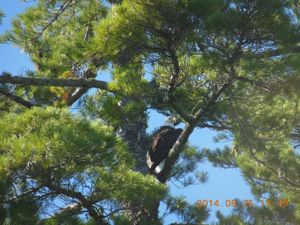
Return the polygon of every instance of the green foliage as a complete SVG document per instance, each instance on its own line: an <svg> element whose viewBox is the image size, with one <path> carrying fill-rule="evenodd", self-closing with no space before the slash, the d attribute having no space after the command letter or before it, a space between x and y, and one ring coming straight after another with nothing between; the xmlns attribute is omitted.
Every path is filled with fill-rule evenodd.
<svg viewBox="0 0 300 225"><path fill-rule="evenodd" d="M0 10L0 26L2 23L2 18L4 17L4 13Z"/></svg>
<svg viewBox="0 0 300 225"><path fill-rule="evenodd" d="M84 103L80 107L81 117L70 114L67 110L49 107L25 110L0 95L0 212L6 222L35 224L50 204L59 201L65 206L71 203L80 203L83 208L64 218L50 218L44 224L92 224L97 222L80 220L84 208L91 218L93 214L90 205L100 214L113 220L115 224L131 224L127 206L139 203L138 214L149 213L166 195L166 187L157 183L153 177L136 172L134 164L146 159L133 158L134 149L129 149L125 143L137 143L146 151L152 137L146 134L148 108L166 115L175 114L185 123L194 118L196 112L200 112L201 118L189 126L215 129L222 132L219 138L233 138L233 146L222 149L199 151L194 147L186 144L172 170L172 178L184 185L193 184L197 179L203 183L207 178L207 174L197 171L197 166L205 156L217 167L239 167L257 198L267 195L289 198L299 210L299 182L300 160L295 145L300 142L299 119L299 3L292 0L228 0L156 0L92 1L40 0L14 20L12 30L1 37L1 41L11 42L24 50L35 64L37 70L25 73L27 77L98 79L97 73L106 68L112 68L112 80L106 83L109 90L99 90L93 95L87 94ZM261 224L264 218L270 224L281 214L283 222L295 222L300 216L297 210L288 209L282 213L277 209L245 209L241 207L228 217L218 214L219 224ZM15 94L34 101L40 106L54 105L60 107L68 102L68 98L79 90L74 87L22 87L11 87ZM188 204L184 199L167 196L165 202L170 213L175 213L183 223L201 224L208 216L207 211ZM140 136L131 139L117 136L118 131L135 124L143 124L144 143L140 143ZM216 95L226 84L231 84L220 96ZM32 221L21 221L23 214ZM29 207L23 211L25 203ZM157 217L155 222L162 224Z"/></svg>
<svg viewBox="0 0 300 225"><path fill-rule="evenodd" d="M116 215L118 216L114 216L113 219L115 225L131 225L131 223L128 218L127 218L123 215Z"/></svg>
<svg viewBox="0 0 300 225"><path fill-rule="evenodd" d="M36 224L38 220L37 216L39 207L34 200L31 196L27 197L26 195L26 199L22 198L18 199L16 202L12 202L8 207L7 214L9 215L9 219L8 220L7 218L5 223L15 225L24 224Z"/></svg>
<svg viewBox="0 0 300 225"><path fill-rule="evenodd" d="M117 99L112 95L108 92L104 91L99 91L93 96L88 96L85 100L85 105L86 107L82 110L82 114L88 117L90 117L94 119L96 118L100 118L107 123L112 126L117 126L122 120L122 109L118 104L118 99Z"/></svg>
<svg viewBox="0 0 300 225"><path fill-rule="evenodd" d="M82 221L84 220L78 217L65 217L67 216L59 218L54 218L45 220L42 224L45 225L97 225L92 221Z"/></svg>
<svg viewBox="0 0 300 225"><path fill-rule="evenodd" d="M199 171L197 167L203 160L205 155L194 146L187 144L184 148L184 149L183 153L178 161L174 166L172 170L172 174L173 179L177 181L184 186L188 186L192 184L203 183L207 181L208 177L207 173L203 171Z"/></svg>
<svg viewBox="0 0 300 225"><path fill-rule="evenodd" d="M131 64L126 67L116 67L113 71L113 80L109 84L109 88L114 91L115 94L113 95L107 91L99 91L94 95L88 96L85 100L85 107L82 111L83 115L89 116L93 118L100 118L107 123L114 127L123 126L126 121L131 122L139 120L141 117L145 116L146 106L145 97L149 97L149 93L145 93L145 90L148 89L147 83L145 79L143 78L144 72L141 65L135 65Z"/></svg>
<svg viewBox="0 0 300 225"><path fill-rule="evenodd" d="M35 65L35 71L27 75L33 75L38 77L61 78L76 78L86 76L85 72L89 70L96 74L97 68L103 65L101 60L93 60L94 53L91 53L91 45L94 27L96 23L106 15L106 8L98 0L73 2L64 0L57 1L38 1L34 6L30 7L13 21L12 30L1 36L1 40L15 44L30 56L30 58ZM26 91L29 95L35 97L39 105L45 105L61 99L62 103L55 103L58 105L64 105L68 91L74 91L74 88L65 89L50 87L32 87L30 92ZM89 71L88 76L95 76ZM23 87L20 92L24 91Z"/></svg>
<svg viewBox="0 0 300 225"><path fill-rule="evenodd" d="M235 159L236 155L233 154L236 154L234 149L232 149L227 146L223 148L225 149L220 149L218 148L213 151L211 151L207 149L206 148L205 153L209 161L213 163L213 166L225 168L234 168L238 167L236 162Z"/></svg>
<svg viewBox="0 0 300 225"><path fill-rule="evenodd" d="M98 48L113 57L113 59L120 62L124 61L125 62L139 55L142 51L147 53L147 51L152 52L153 50L163 54L167 43L166 37L171 34L178 42L185 33L187 29L187 21L185 17L185 12L181 9L179 4L170 0L161 0L159 1L123 1L122 4L113 6L106 20L101 23L97 29L95 44ZM103 36L108 36L109 38L102 39Z"/></svg>
<svg viewBox="0 0 300 225"><path fill-rule="evenodd" d="M228 147L222 151L218 150L214 152L208 151L208 159L218 166L225 167L238 166L242 171L244 176L251 185L253 193L259 198L270 193L280 193L291 201L297 207L299 207L299 196L296 191L297 185L294 181L298 180L298 172L300 169L300 158L291 141L291 136L294 128L298 126L299 120L297 116L299 112L298 98L295 96L289 99L284 96L267 95L263 96L252 91L250 96L247 102L236 100L234 104L231 108L230 118L234 126L233 130L234 138L234 145L231 151ZM294 216L298 217L297 212Z"/></svg>
<svg viewBox="0 0 300 225"><path fill-rule="evenodd" d="M213 223L216 225L232 225L230 224L237 225L270 225L293 224L297 224L300 222L293 216L295 208L291 207L273 206L263 207L260 205L255 205L250 207L245 205L241 201L237 200L237 206L233 209L231 214L225 217L219 210L216 214L218 219L218 223ZM278 198L270 198L273 202L277 202Z"/></svg>
<svg viewBox="0 0 300 225"><path fill-rule="evenodd" d="M147 86L146 83L147 83L145 79L143 78L144 74L143 68L142 65L132 64L125 67L119 67L115 68L112 75L113 75L113 80L110 84L110 88L114 90L118 93L118 92L122 92L122 95L127 96L133 96L137 97L144 94L144 90Z"/></svg>
<svg viewBox="0 0 300 225"><path fill-rule="evenodd" d="M53 108L34 108L21 114L6 114L0 121L0 147L1 151L0 168L1 180L7 180L4 186L7 190L18 187L18 195L22 195L32 189L46 187L63 195L67 198L77 198L73 191L82 190L87 182L94 184L85 191L93 193L94 198L98 199L95 203L107 200L120 204L124 201L129 202L142 201L147 208L152 202L163 198L165 191L165 187L156 183L154 179L142 175L131 170L133 166L133 160L122 140L116 137L111 128L98 122L92 122L82 118L75 117L66 111ZM12 208L24 217L26 212L14 207ZM73 186L73 190L66 187L66 192L58 188L67 185ZM5 201L10 202L10 196L0 195ZM40 200L40 204L46 204L47 196L44 202ZM20 197L21 205L26 203ZM34 197L39 199L38 194Z"/></svg>
<svg viewBox="0 0 300 225"><path fill-rule="evenodd" d="M204 207L199 207L195 205L188 204L184 199L183 197L179 197L167 196L165 200L164 200L167 206L165 214L169 214L176 213L179 218L181 223L184 224L200 224L207 219L209 215L209 211Z"/></svg>
<svg viewBox="0 0 300 225"><path fill-rule="evenodd" d="M3 152L1 159L2 163L1 168L13 169L25 168L27 162L38 163L40 167L46 169L56 165L64 165L64 160L68 159L68 166L62 166L55 172L63 177L73 174L75 165L77 166L76 170L82 166L83 171L87 163L104 166L110 166L119 161L119 165L124 164L130 166L130 158L119 140L113 135L109 127L101 127L95 123L91 124L83 119L74 120L70 114L65 111L61 111L50 108L44 110L36 109L29 111L21 115L9 114L1 120L1 148ZM120 158L113 162L114 156L110 152L104 153L111 148L115 148L114 154L119 154ZM96 157L94 156L103 150L103 155Z"/></svg>
<svg viewBox="0 0 300 225"><path fill-rule="evenodd" d="M15 104L13 101L11 101L4 96L1 95L0 98L0 116L1 116L9 111L15 111L20 110L20 106Z"/></svg>
<svg viewBox="0 0 300 225"><path fill-rule="evenodd" d="M94 24L105 15L105 9L99 1L94 1L85 1L78 3L69 3L66 1L40 1L34 6L27 9L25 13L21 14L13 21L13 30L5 35L6 40L15 43L31 56L31 58L38 68L40 72L39 76L62 77L69 71L76 73L72 76L80 76L80 67L90 58L89 45ZM77 67L78 71L73 71L72 67ZM56 18L53 18L53 14L60 15ZM42 29L45 25L49 29ZM64 9L62 14L62 9Z"/></svg>

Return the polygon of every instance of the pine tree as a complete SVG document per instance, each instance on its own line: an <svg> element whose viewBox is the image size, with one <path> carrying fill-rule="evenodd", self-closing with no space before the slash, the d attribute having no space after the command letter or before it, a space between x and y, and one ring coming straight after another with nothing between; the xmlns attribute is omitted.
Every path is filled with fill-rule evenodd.
<svg viewBox="0 0 300 225"><path fill-rule="evenodd" d="M226 168L239 167L257 198L289 199L293 206L287 209L239 208L228 217L218 214L219 224L260 224L265 218L271 225L280 215L285 224L297 224L300 220L300 158L297 149L299 145L299 59L299 6L297 1L287 0L159 0L155 1L145 0L99 1L58 0L50 1L41 0L14 19L11 31L1 36L1 42L14 44L25 51L35 65L35 71L28 71L21 76L3 71L0 77L0 96L3 100L0 106L0 222L6 224L137 224L164 224L163 217L159 217L158 208L162 201L166 206L166 214L177 214L179 224L203 224L208 217L208 209L188 204L185 199L169 195L166 183L159 183L153 175L149 175L144 157L151 144L151 135L146 132L148 124L148 113L150 109L167 116L176 115L184 125L184 130L170 152L162 175L166 181L177 180L186 185L205 180L207 176L197 170L197 165L206 157L217 166ZM218 131L221 139L233 139L233 145L223 150L200 150L188 144L188 138L196 128L209 128ZM111 81L104 81L102 77L103 71L111 74Z"/></svg>

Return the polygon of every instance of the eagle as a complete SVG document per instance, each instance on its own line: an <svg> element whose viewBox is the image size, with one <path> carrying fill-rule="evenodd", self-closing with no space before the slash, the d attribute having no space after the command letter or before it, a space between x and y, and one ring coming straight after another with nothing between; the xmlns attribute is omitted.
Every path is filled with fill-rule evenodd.
<svg viewBox="0 0 300 225"><path fill-rule="evenodd" d="M176 117L172 116L170 118L169 116L163 126L162 125L154 135L152 140L152 144L148 152L147 153L147 164L149 169L149 173L158 175L159 174L163 171L165 164L165 162L171 149L182 132L183 130L180 128L175 128L176 125L178 125L179 121Z"/></svg>

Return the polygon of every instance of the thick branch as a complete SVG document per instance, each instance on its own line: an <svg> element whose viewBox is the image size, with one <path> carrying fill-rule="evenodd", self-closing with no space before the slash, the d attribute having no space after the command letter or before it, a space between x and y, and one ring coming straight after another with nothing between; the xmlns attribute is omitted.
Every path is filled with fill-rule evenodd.
<svg viewBox="0 0 300 225"><path fill-rule="evenodd" d="M187 123L183 131L170 151L169 154L168 158L166 160L165 166L163 171L162 174L159 174L158 178L160 182L165 183L169 177L172 169L174 165L178 159L182 150L188 139L190 135L193 131L195 127L195 124L189 123Z"/></svg>
<svg viewBox="0 0 300 225"><path fill-rule="evenodd" d="M68 98L67 105L70 106L85 94L88 90L88 88L84 88L80 87L82 88L77 88L73 93L68 96Z"/></svg>
<svg viewBox="0 0 300 225"><path fill-rule="evenodd" d="M47 86L68 87L76 87L95 88L111 91L108 87L108 85L106 82L93 79L56 79L36 78L23 77L17 76L1 75L0 78L0 84L8 83L13 84L18 84L36 86Z"/></svg>
<svg viewBox="0 0 300 225"><path fill-rule="evenodd" d="M201 118L205 115L210 108L215 104L217 100L221 95L231 84L231 80L230 80L224 84L223 85L220 89L215 92L207 102L205 106L202 108L193 116L192 121L186 124L183 131L170 151L167 159L165 165L163 173L158 177L160 181L164 183L169 178L172 169L177 160L178 160L183 148L187 141L190 135L193 131L199 122Z"/></svg>
<svg viewBox="0 0 300 225"><path fill-rule="evenodd" d="M176 55L176 54L172 48L170 51L170 55L172 62L172 63L174 67L174 72L171 76L170 86L169 88L169 92L171 93L175 90L178 80L180 72L180 69L178 59Z"/></svg>
<svg viewBox="0 0 300 225"><path fill-rule="evenodd" d="M27 108L30 108L34 106L31 102L27 101L22 98L12 94L9 92L3 89L0 89L0 94L2 94L7 97L19 104L22 105Z"/></svg>

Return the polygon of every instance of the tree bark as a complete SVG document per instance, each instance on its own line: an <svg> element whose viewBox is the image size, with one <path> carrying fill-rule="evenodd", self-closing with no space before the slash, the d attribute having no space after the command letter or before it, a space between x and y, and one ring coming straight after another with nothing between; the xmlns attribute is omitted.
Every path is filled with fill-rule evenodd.
<svg viewBox="0 0 300 225"><path fill-rule="evenodd" d="M55 79L37 78L33 78L17 76L3 75L3 73L0 77L0 84L10 83L11 84L19 84L33 86L47 86L68 87L79 87L92 88L96 88L104 90L111 91L108 86L107 82L93 79Z"/></svg>
<svg viewBox="0 0 300 225"><path fill-rule="evenodd" d="M17 103L24 106L24 107L29 108L33 107L34 106L31 102L27 101L24 99L15 95L14 95L7 91L3 89L0 89L0 94L2 94L7 97L11 99Z"/></svg>

